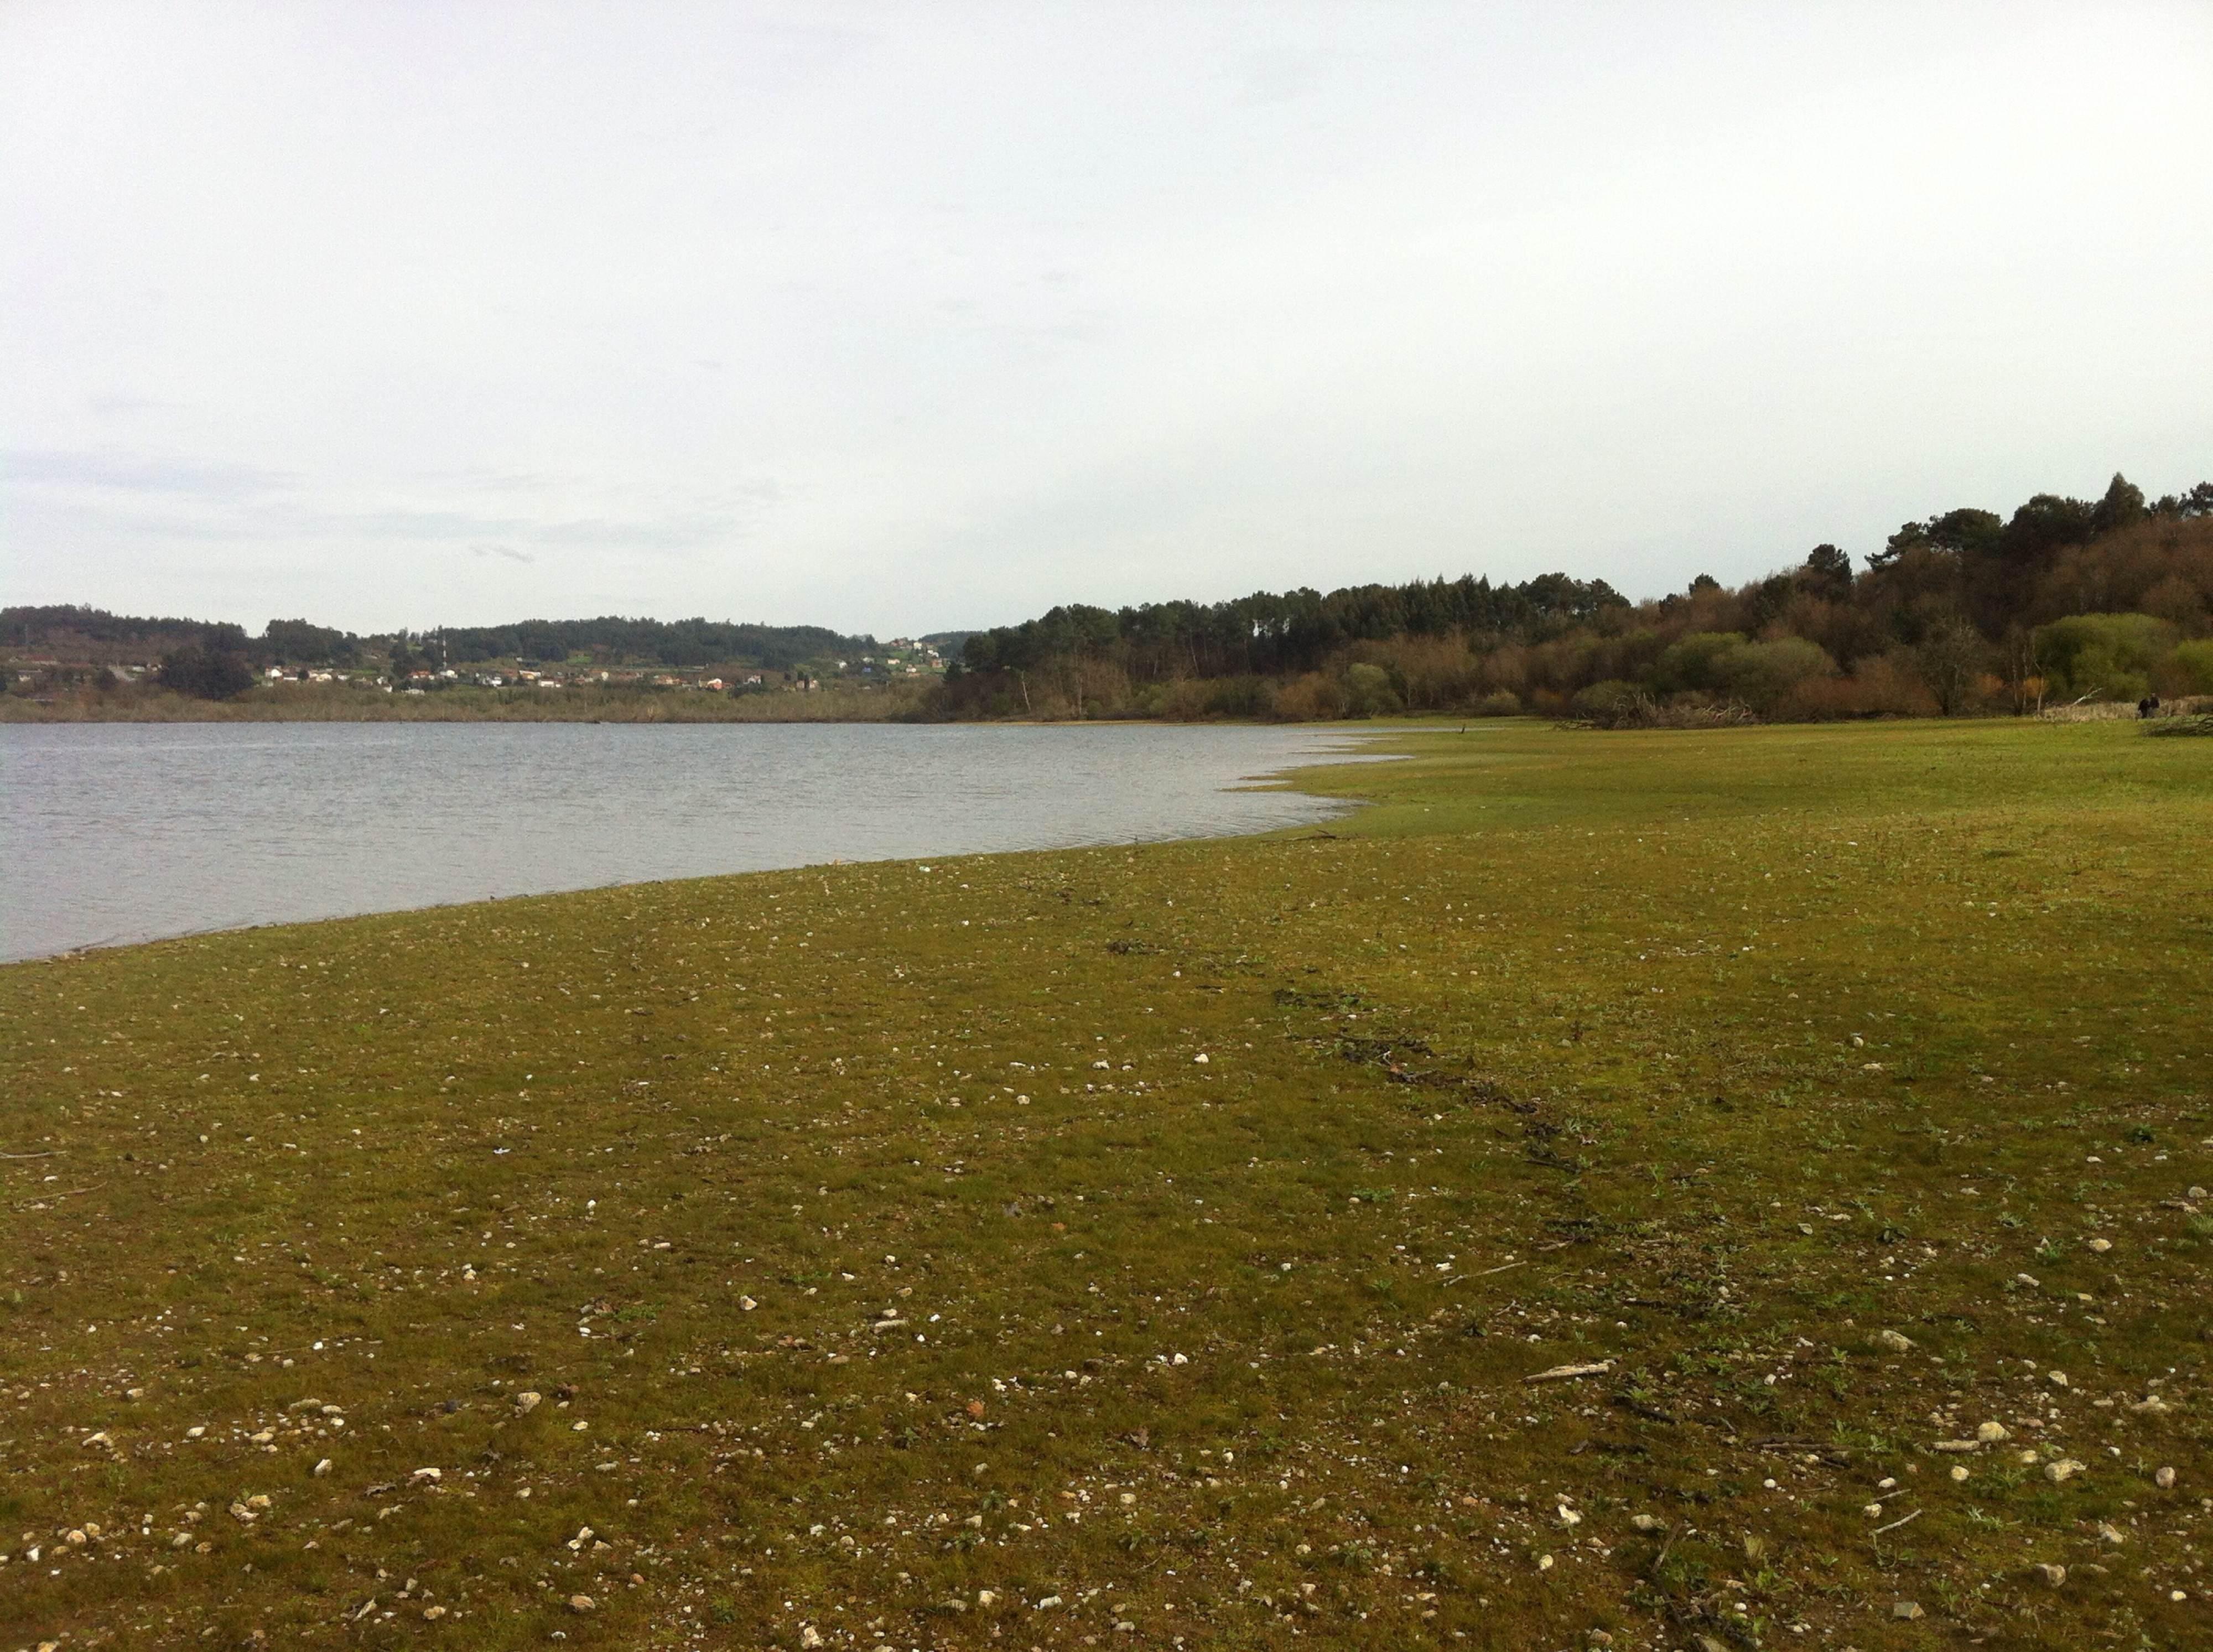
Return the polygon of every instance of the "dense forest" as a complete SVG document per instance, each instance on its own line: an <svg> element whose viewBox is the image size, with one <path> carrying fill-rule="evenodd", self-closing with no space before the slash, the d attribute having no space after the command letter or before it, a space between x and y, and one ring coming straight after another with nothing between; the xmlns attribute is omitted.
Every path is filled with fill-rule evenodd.
<svg viewBox="0 0 2213 1652"><path fill-rule="evenodd" d="M971 634L936 704L948 716L1319 718L1414 710L1570 715L1613 723L2029 711L2057 701L2213 693L2213 482L2153 502L2119 474L2095 502L2039 493L2009 515L1966 507L1905 524L1856 570L1845 551L1824 543L1791 567L1734 589L1701 574L1682 593L1634 603L1600 581L1552 574L1514 585L1473 577L1119 608L1065 606L1022 625Z"/></svg>

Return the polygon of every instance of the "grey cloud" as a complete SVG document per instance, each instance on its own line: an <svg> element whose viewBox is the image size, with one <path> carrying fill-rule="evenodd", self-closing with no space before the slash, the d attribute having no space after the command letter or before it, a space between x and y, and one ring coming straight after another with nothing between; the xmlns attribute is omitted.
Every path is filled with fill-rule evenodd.
<svg viewBox="0 0 2213 1652"><path fill-rule="evenodd" d="M2213 9L1874 1L1851 7L1482 5L1136 7L1100 0L792 12L742 0L714 7L310 7L288 28L181 0L82 4L1 10L0 200L0 488L11 586L80 600L261 620L271 602L347 627L506 619L521 588L536 612L735 613L887 633L1019 619L1056 600L1115 603L1472 570L1510 578L1563 566L1640 594L1763 573L1825 539L1862 555L1909 515L2101 487L2117 466L2155 493L2195 483L2213 446L2211 216L2173 210L2174 156L2213 153ZM2061 222L2123 226L2103 239L2051 235Z"/></svg>
<svg viewBox="0 0 2213 1652"><path fill-rule="evenodd" d="M85 404L88 411L102 418L130 418L146 414L177 411L182 404L151 397L131 394L108 394L88 397Z"/></svg>
<svg viewBox="0 0 2213 1652"><path fill-rule="evenodd" d="M0 451L0 479L30 485L69 485L135 493L174 494L233 500L266 494L296 484L297 475L251 466L109 450L60 450L11 448Z"/></svg>
<svg viewBox="0 0 2213 1652"><path fill-rule="evenodd" d="M742 524L727 512L535 519L517 514L411 508L340 509L286 499L241 499L226 493L180 497L176 490L127 490L119 499L47 497L10 514L74 543L88 539L180 544L290 546L336 544L380 548L386 556L410 546L463 546L475 555L533 563L545 549L665 555L689 552L732 542L743 532Z"/></svg>
<svg viewBox="0 0 2213 1652"><path fill-rule="evenodd" d="M481 467L419 468L407 472L399 479L405 485L464 492L542 492L560 485L562 479L546 472L508 471Z"/></svg>

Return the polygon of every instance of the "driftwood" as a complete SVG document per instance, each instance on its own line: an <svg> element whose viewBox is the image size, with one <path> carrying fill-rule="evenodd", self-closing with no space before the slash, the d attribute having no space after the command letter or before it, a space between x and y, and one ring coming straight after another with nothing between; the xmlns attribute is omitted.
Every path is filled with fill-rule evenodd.
<svg viewBox="0 0 2213 1652"><path fill-rule="evenodd" d="M1613 1369L1614 1362L1609 1359L1595 1362L1563 1364L1523 1377L1524 1384L1532 1385L1609 1374Z"/></svg>

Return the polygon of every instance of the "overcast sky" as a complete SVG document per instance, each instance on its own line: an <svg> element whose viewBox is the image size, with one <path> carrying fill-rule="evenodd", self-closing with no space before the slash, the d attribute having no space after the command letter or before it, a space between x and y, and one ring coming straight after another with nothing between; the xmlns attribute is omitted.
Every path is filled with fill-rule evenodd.
<svg viewBox="0 0 2213 1652"><path fill-rule="evenodd" d="M1967 503L2004 510L2041 489L2094 495L2118 467L2156 495L2213 473L2213 4L1004 4L149 3L14 0L0 5L0 597L241 620L302 615L359 631L613 613L811 623L891 634L1016 621L1065 600L1108 604L1448 574L1599 574L1634 596L1769 572L1825 539L1862 557L1903 519Z"/></svg>

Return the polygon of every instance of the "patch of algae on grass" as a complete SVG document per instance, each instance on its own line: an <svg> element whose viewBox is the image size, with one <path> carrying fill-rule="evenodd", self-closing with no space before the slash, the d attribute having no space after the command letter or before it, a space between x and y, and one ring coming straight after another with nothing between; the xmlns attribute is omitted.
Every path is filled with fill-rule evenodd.
<svg viewBox="0 0 2213 1652"><path fill-rule="evenodd" d="M2137 741L2126 727L1935 724L1599 735L1514 722L1393 733L1406 763L1302 772L1298 783L1375 800L1326 834L821 869L591 893L196 939L0 970L0 1620L13 1645L368 1644L865 1647L1692 1646L2198 1644L2210 1637L2204 1369L2213 1209L2208 769L2194 742Z"/></svg>

